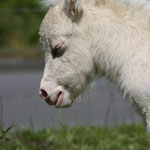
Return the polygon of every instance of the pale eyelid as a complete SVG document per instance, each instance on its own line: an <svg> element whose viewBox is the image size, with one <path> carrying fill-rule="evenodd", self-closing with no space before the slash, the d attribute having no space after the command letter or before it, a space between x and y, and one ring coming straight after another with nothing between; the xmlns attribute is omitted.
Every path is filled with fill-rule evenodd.
<svg viewBox="0 0 150 150"><path fill-rule="evenodd" d="M64 42L57 43L53 48L54 50L58 50L59 49L63 46L65 42L63 41Z"/></svg>

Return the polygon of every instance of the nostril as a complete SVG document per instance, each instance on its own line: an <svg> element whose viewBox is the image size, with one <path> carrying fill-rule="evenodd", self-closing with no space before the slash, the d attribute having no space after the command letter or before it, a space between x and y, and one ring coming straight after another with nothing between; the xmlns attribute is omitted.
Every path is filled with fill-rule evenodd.
<svg viewBox="0 0 150 150"><path fill-rule="evenodd" d="M40 92L41 92L41 96L44 98L47 98L48 96L47 92L45 90L41 89Z"/></svg>

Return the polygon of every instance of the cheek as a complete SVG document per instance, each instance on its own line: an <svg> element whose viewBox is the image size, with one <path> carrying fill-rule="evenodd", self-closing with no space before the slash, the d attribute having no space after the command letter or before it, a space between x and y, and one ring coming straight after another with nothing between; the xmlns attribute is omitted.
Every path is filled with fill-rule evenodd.
<svg viewBox="0 0 150 150"><path fill-rule="evenodd" d="M63 57L59 58L53 59L53 64L52 68L49 68L50 73L56 81L58 85L62 86L70 93L75 93L75 95L76 95L80 94L86 85L88 81L87 74L85 73L85 69L83 65L78 65L77 60L79 59L74 59L72 55L67 55L67 59L65 56L66 56L66 52L65 55Z"/></svg>
<svg viewBox="0 0 150 150"><path fill-rule="evenodd" d="M78 96L82 91L84 88L86 84L86 79L84 75L74 70L69 69L68 71L68 69L66 70L57 76L57 80L58 84L62 86L74 97Z"/></svg>

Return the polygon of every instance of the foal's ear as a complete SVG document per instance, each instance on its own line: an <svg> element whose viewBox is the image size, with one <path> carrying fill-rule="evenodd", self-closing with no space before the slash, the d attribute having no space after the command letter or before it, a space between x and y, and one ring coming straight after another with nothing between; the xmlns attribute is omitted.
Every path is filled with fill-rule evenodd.
<svg viewBox="0 0 150 150"><path fill-rule="evenodd" d="M68 16L73 22L77 22L80 21L80 20L82 16L83 11L81 7L81 0L65 0L65 10Z"/></svg>

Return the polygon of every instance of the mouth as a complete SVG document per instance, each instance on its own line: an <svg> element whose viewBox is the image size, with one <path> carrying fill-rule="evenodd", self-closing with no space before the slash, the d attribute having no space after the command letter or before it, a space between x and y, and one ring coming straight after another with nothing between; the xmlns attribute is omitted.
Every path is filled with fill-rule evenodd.
<svg viewBox="0 0 150 150"><path fill-rule="evenodd" d="M56 97L55 99L51 99L49 96L43 97L40 91L40 96L43 100L44 99L45 102L50 105L55 105L57 109L58 108L62 106L61 105L63 101L63 94L64 96L63 92L59 92Z"/></svg>
<svg viewBox="0 0 150 150"><path fill-rule="evenodd" d="M49 105L52 105L56 107L57 108L63 108L70 107L72 105L73 101L70 97L70 93L65 90L61 87L58 87L54 90L48 94L48 90L46 88L42 87L41 86L39 93L40 97Z"/></svg>
<svg viewBox="0 0 150 150"><path fill-rule="evenodd" d="M61 92L59 92L55 105L58 109L61 105L63 100L63 93Z"/></svg>

